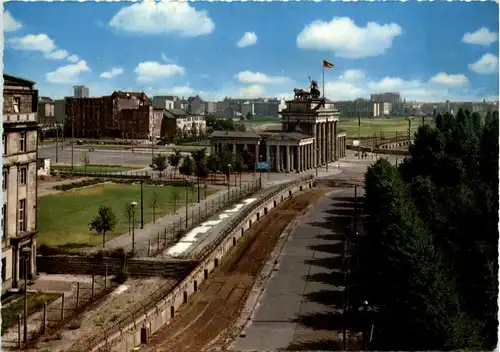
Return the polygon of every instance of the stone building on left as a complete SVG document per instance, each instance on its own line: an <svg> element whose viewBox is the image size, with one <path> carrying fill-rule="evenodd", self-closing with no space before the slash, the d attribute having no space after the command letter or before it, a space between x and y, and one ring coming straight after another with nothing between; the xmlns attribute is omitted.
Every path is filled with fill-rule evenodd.
<svg viewBox="0 0 500 352"><path fill-rule="evenodd" d="M2 294L11 289L20 288L26 272L28 279L32 279L36 272L37 199L37 177L38 133L39 125L37 116L38 96L38 91L35 87L35 82L4 74L3 99L3 141L3 163L2 186L3 190L2 225L2 261L1 265L2 285Z"/></svg>

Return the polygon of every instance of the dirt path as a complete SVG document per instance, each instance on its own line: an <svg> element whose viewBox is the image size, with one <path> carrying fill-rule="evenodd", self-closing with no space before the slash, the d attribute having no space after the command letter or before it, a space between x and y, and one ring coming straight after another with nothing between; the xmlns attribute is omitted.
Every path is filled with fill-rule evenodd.
<svg viewBox="0 0 500 352"><path fill-rule="evenodd" d="M213 346L214 340L225 341L225 336L229 334L244 305L255 280L274 247L276 242L287 225L309 205L318 200L326 191L319 189L309 190L294 198L283 203L269 215L265 217L252 228L245 233L245 238L222 264L220 269L211 280L204 284L188 303L170 323L152 338L149 345L142 348L143 352L160 352L167 351L188 352L203 351L209 344Z"/></svg>

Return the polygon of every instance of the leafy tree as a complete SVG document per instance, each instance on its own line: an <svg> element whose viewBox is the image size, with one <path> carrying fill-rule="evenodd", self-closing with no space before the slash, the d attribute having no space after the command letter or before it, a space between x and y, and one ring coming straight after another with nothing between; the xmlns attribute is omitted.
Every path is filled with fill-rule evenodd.
<svg viewBox="0 0 500 352"><path fill-rule="evenodd" d="M90 164L90 160L89 156L87 152L84 152L82 159L82 161L84 165L84 172L87 173L87 169Z"/></svg>
<svg viewBox="0 0 500 352"><path fill-rule="evenodd" d="M211 154L207 157L206 164L207 168L209 172L213 174L217 172L218 170L219 165L219 161L217 155L213 154Z"/></svg>
<svg viewBox="0 0 500 352"><path fill-rule="evenodd" d="M177 171L177 170L182 159L182 155L179 149L173 149L173 153L168 156L168 162L174 169L174 178L175 178Z"/></svg>
<svg viewBox="0 0 500 352"><path fill-rule="evenodd" d="M123 210L123 214L126 219L127 219L128 223L128 232L130 236L131 230L131 226L133 214L133 208L131 204L131 202L127 202Z"/></svg>
<svg viewBox="0 0 500 352"><path fill-rule="evenodd" d="M90 221L89 226L90 230L102 234L103 238L103 247L105 247L105 238L106 232L113 231L117 223L117 219L111 207L107 205L102 204L99 208L96 216Z"/></svg>
<svg viewBox="0 0 500 352"><path fill-rule="evenodd" d="M160 175L160 177L162 176L162 172L168 168L168 160L166 155L158 153L153 159L152 162L152 166L153 170L158 171L159 171Z"/></svg>
<svg viewBox="0 0 500 352"><path fill-rule="evenodd" d="M251 119L253 116L252 112L249 111L246 115L245 117L248 119Z"/></svg>
<svg viewBox="0 0 500 352"><path fill-rule="evenodd" d="M159 192L155 192L157 191L153 192L151 199L151 205L153 212L153 223L155 223L156 217L156 210L158 206L159 198Z"/></svg>
<svg viewBox="0 0 500 352"><path fill-rule="evenodd" d="M181 165L179 168L179 172L183 175L185 176L189 176L193 175L194 172L196 167L195 160L190 156L192 155L187 155L183 157Z"/></svg>
<svg viewBox="0 0 500 352"><path fill-rule="evenodd" d="M225 174L228 179L228 183L231 170L234 170L234 155L229 150L225 149L223 149L219 154L217 160L218 158L218 170L224 174Z"/></svg>
<svg viewBox="0 0 500 352"><path fill-rule="evenodd" d="M205 179L209 174L209 170L207 165L206 148L202 149L191 152L192 157L195 163L194 174L195 174L197 178L198 198L198 203L200 200L200 179Z"/></svg>
<svg viewBox="0 0 500 352"><path fill-rule="evenodd" d="M234 163L233 170L238 173L240 181L240 187L241 185L241 174L246 171L248 167L247 167L241 154L237 154L234 158Z"/></svg>
<svg viewBox="0 0 500 352"><path fill-rule="evenodd" d="M174 191L169 195L171 195L171 199L173 203L173 212L175 215L177 207L177 203L180 199L180 196L176 189L174 189Z"/></svg>

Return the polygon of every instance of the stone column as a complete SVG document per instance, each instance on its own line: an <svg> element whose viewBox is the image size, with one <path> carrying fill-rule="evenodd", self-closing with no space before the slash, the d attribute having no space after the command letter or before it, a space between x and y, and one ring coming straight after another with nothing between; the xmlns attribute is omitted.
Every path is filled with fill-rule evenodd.
<svg viewBox="0 0 500 352"><path fill-rule="evenodd" d="M335 121L333 126L334 132L334 143L333 150L334 160L337 160L338 158L338 142L337 137L338 129L337 131L338 125L338 121Z"/></svg>
<svg viewBox="0 0 500 352"><path fill-rule="evenodd" d="M259 143L258 141L255 145L255 154L254 158L255 162L255 167L257 166L257 162L260 161Z"/></svg>
<svg viewBox="0 0 500 352"><path fill-rule="evenodd" d="M269 143L266 143L266 162L269 163L270 163L270 147ZM273 166L271 165L270 165L271 167Z"/></svg>
<svg viewBox="0 0 500 352"><path fill-rule="evenodd" d="M290 161L291 157L290 156L290 147L288 144L286 147L286 171L289 172L291 171L290 166L291 168Z"/></svg>
<svg viewBox="0 0 500 352"><path fill-rule="evenodd" d="M277 172L281 172L281 162L280 149L280 145L276 145L276 166Z"/></svg>
<svg viewBox="0 0 500 352"><path fill-rule="evenodd" d="M317 122L313 127L313 137L314 135L313 145L314 153L317 148L319 148L319 128ZM318 162L315 157L313 160L313 164L315 168L317 162Z"/></svg>
<svg viewBox="0 0 500 352"><path fill-rule="evenodd" d="M233 142L232 146L233 154L236 154L237 147L236 143Z"/></svg>
<svg viewBox="0 0 500 352"><path fill-rule="evenodd" d="M326 147L325 154L325 163L329 163L330 159L330 150L331 144L330 140L331 136L330 125L331 122L327 120L327 121L325 124L325 149Z"/></svg>
<svg viewBox="0 0 500 352"><path fill-rule="evenodd" d="M321 125L321 139L322 137L321 146L321 165L325 164L326 160L326 125L327 124L323 123Z"/></svg>
<svg viewBox="0 0 500 352"><path fill-rule="evenodd" d="M302 171L301 154L302 152L300 144L297 148L297 172L301 173L300 172Z"/></svg>
<svg viewBox="0 0 500 352"><path fill-rule="evenodd" d="M329 141L329 160L330 162L334 161L334 147L336 135L334 133L334 122L330 122L329 125L329 136L330 134Z"/></svg>
<svg viewBox="0 0 500 352"><path fill-rule="evenodd" d="M314 145L310 144L308 146L308 169L311 169L313 164L313 160L312 155L313 146Z"/></svg>

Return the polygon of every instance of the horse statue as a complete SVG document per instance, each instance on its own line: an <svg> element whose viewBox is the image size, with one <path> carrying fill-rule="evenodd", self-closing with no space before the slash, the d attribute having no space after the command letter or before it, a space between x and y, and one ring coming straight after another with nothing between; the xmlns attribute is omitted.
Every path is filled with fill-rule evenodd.
<svg viewBox="0 0 500 352"><path fill-rule="evenodd" d="M318 90L318 85L316 81L309 78L310 80L310 94L311 98L316 99L318 99L321 95L321 93L319 89Z"/></svg>
<svg viewBox="0 0 500 352"><path fill-rule="evenodd" d="M294 98L297 99L307 99L309 96L311 94L303 89L298 88L294 88Z"/></svg>

